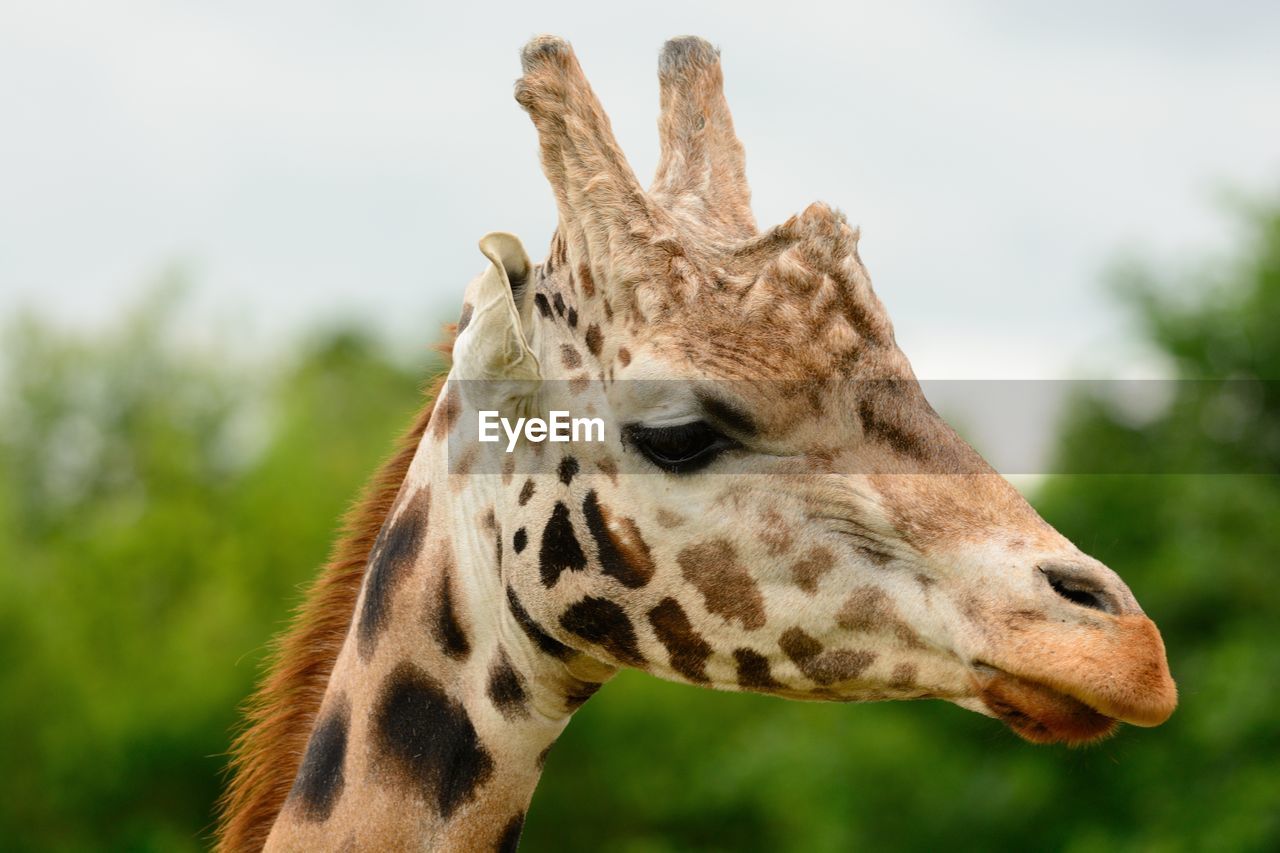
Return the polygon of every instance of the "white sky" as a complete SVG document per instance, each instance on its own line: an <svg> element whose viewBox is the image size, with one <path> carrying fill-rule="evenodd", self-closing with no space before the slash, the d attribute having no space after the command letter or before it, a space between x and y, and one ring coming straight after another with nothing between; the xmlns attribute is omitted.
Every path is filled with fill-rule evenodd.
<svg viewBox="0 0 1280 853"><path fill-rule="evenodd" d="M406 345L431 341L438 321L454 317L464 285L483 265L475 241L490 229L512 230L540 259L554 223L554 205L538 165L533 127L511 97L521 43L538 31L571 39L637 172L646 182L656 162L656 54L665 37L692 32L721 45L730 101L747 153L757 218L768 226L820 199L839 206L863 228L862 254L897 326L899 341L923 378L976 378L1134 375L1142 366L1100 275L1122 249L1188 260L1225 243L1232 232L1214 201L1220 189L1273 190L1280 182L1280 5L1274 2L1022 2L664 3L631 4L523 2L390 3L248 2L0 2L0 316L29 304L67 323L102 323L130 304L165 265L179 261L194 273L200 317L240 330L246 348L277 339L320 319L361 317Z"/></svg>

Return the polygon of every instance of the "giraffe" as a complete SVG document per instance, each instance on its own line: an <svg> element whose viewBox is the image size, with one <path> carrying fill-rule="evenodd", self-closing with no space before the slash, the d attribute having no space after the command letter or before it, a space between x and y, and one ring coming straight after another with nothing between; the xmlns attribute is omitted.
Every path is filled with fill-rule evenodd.
<svg viewBox="0 0 1280 853"><path fill-rule="evenodd" d="M534 123L559 216L546 261L533 265L517 237L495 232L480 241L488 269L466 288L448 375L371 488L279 649L237 743L219 831L220 849L515 849L547 753L577 708L624 666L688 684L797 699L851 701L939 698L998 719L1028 741L1080 743L1108 735L1121 723L1157 726L1172 713L1177 699L1160 634L1119 577L1052 528L929 408L857 253L858 234L835 209L816 203L779 226L760 231L750 209L743 154L725 101L718 51L700 38L680 36L664 45L659 62L661 156L654 183L645 191L631 171L568 42L543 35L525 45L515 97ZM478 445L469 418L483 407L523 415L559 409L607 414L611 427L602 443L519 443L510 454Z"/></svg>

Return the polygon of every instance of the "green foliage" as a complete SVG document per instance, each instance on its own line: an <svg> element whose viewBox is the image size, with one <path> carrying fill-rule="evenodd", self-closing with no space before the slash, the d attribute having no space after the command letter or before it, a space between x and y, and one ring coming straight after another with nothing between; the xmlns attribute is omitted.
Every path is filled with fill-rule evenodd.
<svg viewBox="0 0 1280 853"><path fill-rule="evenodd" d="M0 416L0 655L5 664L0 707L0 846L9 849L181 849L202 847L237 706L251 688L266 642L299 598L298 589L322 562L339 515L421 402L415 389L426 365L407 370L394 366L364 337L351 331L318 336L298 357L265 377L230 366L224 352L192 350L176 342L173 298L166 290L109 334L92 338L61 333L31 321L18 324L6 335L8 400Z"/></svg>
<svg viewBox="0 0 1280 853"><path fill-rule="evenodd" d="M422 400L415 387L429 369L399 367L365 337L349 331L317 335L294 357L263 372L215 347L199 350L179 340L172 300L162 294L108 335L73 335L33 321L12 324L6 335L6 402L0 412L0 657L5 663L0 706L0 845L8 849L185 849L203 846L236 707L250 689L262 651L326 553L338 516ZM527 823L525 850L1037 848L1074 851L1280 848L1280 729L1274 722L1280 672L1275 642L1280 600L1272 575L1280 549L1280 416L1266 396L1232 399L1220 384L1180 383L1167 410L1136 426L1104 400L1079 399L1060 441L1062 470L1114 470L1117 457L1146 472L1235 469L1252 475L1163 474L1055 477L1036 501L1052 524L1123 574L1163 631L1183 698L1171 722L1155 730L1128 729L1088 750L1028 746L992 721L944 704L819 705L697 690L626 672L582 709L551 756ZM1280 377L1280 212L1261 212L1238 261L1167 287L1133 273L1125 290L1150 339L1184 377Z"/></svg>

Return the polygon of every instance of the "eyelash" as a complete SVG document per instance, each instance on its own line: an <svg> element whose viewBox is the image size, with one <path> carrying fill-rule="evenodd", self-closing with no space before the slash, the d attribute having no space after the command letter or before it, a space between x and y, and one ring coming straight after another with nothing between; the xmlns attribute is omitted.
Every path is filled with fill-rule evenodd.
<svg viewBox="0 0 1280 853"><path fill-rule="evenodd" d="M707 467L725 451L737 446L735 442L720 434L704 421L695 421L690 423L658 427L652 427L639 424L628 424L623 429L624 440L635 448L653 464L663 470L676 475L692 473Z"/></svg>

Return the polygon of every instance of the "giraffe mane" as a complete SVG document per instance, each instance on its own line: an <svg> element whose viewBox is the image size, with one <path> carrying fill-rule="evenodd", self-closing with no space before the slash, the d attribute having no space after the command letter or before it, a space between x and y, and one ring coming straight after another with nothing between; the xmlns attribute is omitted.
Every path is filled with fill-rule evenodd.
<svg viewBox="0 0 1280 853"><path fill-rule="evenodd" d="M425 405L396 444L394 453L384 462L345 515L327 563L309 587L288 628L271 641L262 679L243 707L243 721L231 745L227 770L228 784L218 803L215 849L222 851L261 850L292 786L333 667L348 632L372 547L408 470L433 411L448 370L457 325L448 324L445 341L434 348L445 356L445 366L427 385Z"/></svg>

